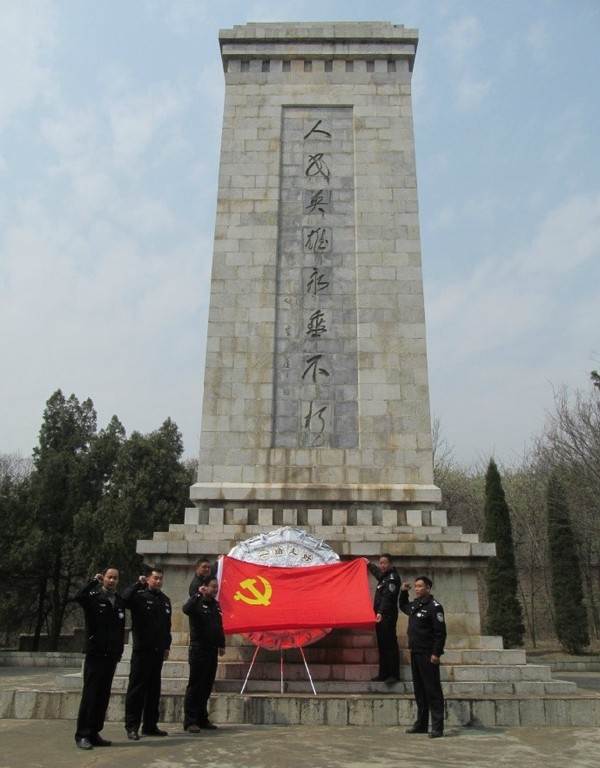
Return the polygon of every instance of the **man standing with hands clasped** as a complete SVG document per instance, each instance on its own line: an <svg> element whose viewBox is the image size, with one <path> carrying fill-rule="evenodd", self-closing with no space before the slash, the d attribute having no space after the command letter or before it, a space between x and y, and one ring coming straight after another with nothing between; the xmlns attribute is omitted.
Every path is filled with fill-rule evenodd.
<svg viewBox="0 0 600 768"><path fill-rule="evenodd" d="M184 701L184 729L191 733L198 733L202 730L213 730L217 728L209 719L208 704L216 675L218 663L218 656L223 656L225 652L225 639L223 628L221 610L216 598L218 591L217 577L208 575L198 587L196 593L183 605L183 612L189 617L190 633L189 661L190 673Z"/></svg>
<svg viewBox="0 0 600 768"><path fill-rule="evenodd" d="M444 701L440 678L440 658L443 653L446 636L446 627L443 608L431 595L432 581L426 576L420 576L415 580L414 587L416 598L410 603L408 593L412 585L407 582L402 584L399 605L402 612L408 615L408 636L415 701L417 705L417 717L412 727L407 729L407 733L426 733L428 729L429 714L431 713L431 725L430 738L442 737L444 728Z"/></svg>
<svg viewBox="0 0 600 768"><path fill-rule="evenodd" d="M371 680L377 682L384 682L388 684L396 684L399 680L400 659L396 628L398 617L398 598L400 586L400 576L391 561L391 554L382 554L379 559L379 565L368 562L367 567L377 580L378 584L376 588L374 599L374 611L376 615L376 636L379 655L379 674Z"/></svg>

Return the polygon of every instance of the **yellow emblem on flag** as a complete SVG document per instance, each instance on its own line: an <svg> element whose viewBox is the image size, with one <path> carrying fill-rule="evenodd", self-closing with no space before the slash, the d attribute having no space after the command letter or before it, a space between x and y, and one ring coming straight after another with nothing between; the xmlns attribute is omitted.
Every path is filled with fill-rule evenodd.
<svg viewBox="0 0 600 768"><path fill-rule="evenodd" d="M238 601L240 600L249 605L261 605L268 606L270 603L270 598L272 594L272 588L270 583L262 577L258 576L263 585L264 592L260 592L256 585L256 578L249 578L239 583L240 587L248 592L251 596L245 595L238 591L234 594L234 600Z"/></svg>

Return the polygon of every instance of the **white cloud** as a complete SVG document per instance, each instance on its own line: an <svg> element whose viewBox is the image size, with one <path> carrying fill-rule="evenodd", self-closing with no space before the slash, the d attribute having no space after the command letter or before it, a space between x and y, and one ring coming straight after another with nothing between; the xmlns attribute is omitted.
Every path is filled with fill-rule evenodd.
<svg viewBox="0 0 600 768"><path fill-rule="evenodd" d="M547 58L549 52L550 38L547 22L538 19L529 26L524 37L525 45L526 49L533 60L537 64L542 64Z"/></svg>
<svg viewBox="0 0 600 768"><path fill-rule="evenodd" d="M481 44L483 35L482 25L476 17L472 15L465 15L448 24L448 32L445 36L445 42L455 60L463 61L467 55Z"/></svg>
<svg viewBox="0 0 600 768"><path fill-rule="evenodd" d="M452 349L453 360L473 362L477 356L495 350L520 349L532 340L552 331L577 336L581 329L581 313L570 311L574 297L566 294L579 291L578 285L587 285L589 290L597 281L600 262L600 197L576 196L548 212L538 226L537 232L530 242L511 255L504 252L501 241L494 256L481 263L468 275L462 274L453 282L442 285L432 282L428 289L428 321L433 338L432 351L433 358L445 356L444 349ZM600 300L600 285L588 300L592 305ZM569 331L572 323L578 330ZM565 279L569 273L571 282Z"/></svg>
<svg viewBox="0 0 600 768"><path fill-rule="evenodd" d="M184 88L179 88L170 83L155 84L143 92L135 92L112 102L107 105L107 109L114 141L113 150L116 164L121 167L134 165L147 151L161 129L177 118L189 104L189 97Z"/></svg>
<svg viewBox="0 0 600 768"><path fill-rule="evenodd" d="M0 127L17 114L38 102L48 99L56 88L50 63L56 42L56 13L52 3L41 0L4 0L0 5L0 91L2 95L0 101Z"/></svg>
<svg viewBox="0 0 600 768"><path fill-rule="evenodd" d="M196 33L198 26L206 20L208 3L201 0L147 0L146 5L153 13L165 19L168 27L173 33L181 37L189 36Z"/></svg>
<svg viewBox="0 0 600 768"><path fill-rule="evenodd" d="M600 263L600 195L593 196L579 195L566 201L548 213L540 224L538 232L531 244L517 253L513 259L513 266L525 277L535 274L544 276L550 280L559 280L565 273L574 271L586 262Z"/></svg>
<svg viewBox="0 0 600 768"><path fill-rule="evenodd" d="M488 78L486 79L477 79L470 76L464 76L457 82L457 88L458 106L462 109L468 110L478 106L484 101L492 86L492 80Z"/></svg>

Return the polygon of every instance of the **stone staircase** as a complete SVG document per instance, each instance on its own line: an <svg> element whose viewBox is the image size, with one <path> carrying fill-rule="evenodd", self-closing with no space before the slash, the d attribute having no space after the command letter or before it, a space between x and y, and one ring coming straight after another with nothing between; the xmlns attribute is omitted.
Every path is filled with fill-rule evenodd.
<svg viewBox="0 0 600 768"><path fill-rule="evenodd" d="M409 725L415 717L408 651L401 650L401 682L391 686L369 680L377 673L377 655L372 633L338 629L304 650L317 695L313 694L301 654L296 648L280 652L260 649L244 692L240 695L255 649L236 635L220 663L214 693L211 699L211 716L218 723L345 725ZM500 638L480 636L474 648L473 637L450 637L443 660L442 677L449 725L479 726L600 724L600 696L582 694L573 683L552 679L549 666L526 663L525 650L503 650ZM183 695L188 675L186 635L178 632L170 657L163 667L162 720L168 723L181 723ZM121 720L128 672L129 647L115 677L109 716ZM65 695L81 687L81 673L60 676L57 682Z"/></svg>
<svg viewBox="0 0 600 768"><path fill-rule="evenodd" d="M456 647L468 639L449 637L448 643L455 646L444 653L441 675L446 696L545 695L575 694L575 684L552 679L550 666L527 664L525 650L502 650L500 637L480 637L481 647ZM372 633L347 631L334 632L303 650L317 694L413 694L409 654L404 648L401 653L401 681L393 686L370 681L378 672L377 655ZM283 693L313 693L301 653L297 648L281 652L259 649L245 689L249 693L280 693L282 686L282 661L283 661ZM220 661L215 686L215 693L239 693L248 673L255 648L236 638ZM163 667L163 692L176 694L182 693L188 680L187 646L177 644L173 647L170 658ZM114 690L126 690L130 651L128 647L124 660L118 666L113 686Z"/></svg>
<svg viewBox="0 0 600 768"><path fill-rule="evenodd" d="M281 652L260 649L244 694L239 695L255 649L234 636L220 665L214 693L211 699L211 717L219 724L278 724L407 726L414 720L414 706L407 650L402 650L401 682L391 686L369 681L377 673L377 653L370 633L347 630L334 632L304 650L317 694L313 695L300 652L291 649L283 652L283 694L281 690ZM481 637L476 645L473 638L451 636L443 659L442 674L448 726L600 726L600 695L579 691L573 683L552 679L549 665L526 664L525 651L502 649L499 637ZM0 691L0 718L74 719L77 714L82 680L81 671L57 675L54 689ZM183 694L188 676L186 633L176 633L170 659L164 666L160 721L179 728L182 721ZM122 722L130 651L129 646L115 676L108 716L110 721Z"/></svg>

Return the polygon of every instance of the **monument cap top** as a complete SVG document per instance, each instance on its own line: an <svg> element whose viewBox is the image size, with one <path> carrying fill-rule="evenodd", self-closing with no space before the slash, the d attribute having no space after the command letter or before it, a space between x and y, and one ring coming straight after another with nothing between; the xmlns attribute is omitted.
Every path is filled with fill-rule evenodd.
<svg viewBox="0 0 600 768"><path fill-rule="evenodd" d="M219 40L223 58L251 58L257 45L261 56L269 54L286 58L303 58L320 54L327 58L383 58L392 59L397 58L408 59L412 71L418 40L418 30L406 28L402 25L389 22L289 22L283 23L251 22L244 25L236 25L231 29L220 29Z"/></svg>
<svg viewBox="0 0 600 768"><path fill-rule="evenodd" d="M235 37L257 38L263 41L271 39L294 38L298 39L314 36L345 39L370 37L391 38L418 38L418 30L413 28L405 28L403 24L396 24L384 21L344 22L337 21L333 22L287 22L283 23L267 22L249 22L243 25L236 25L231 29L220 29L218 38Z"/></svg>

